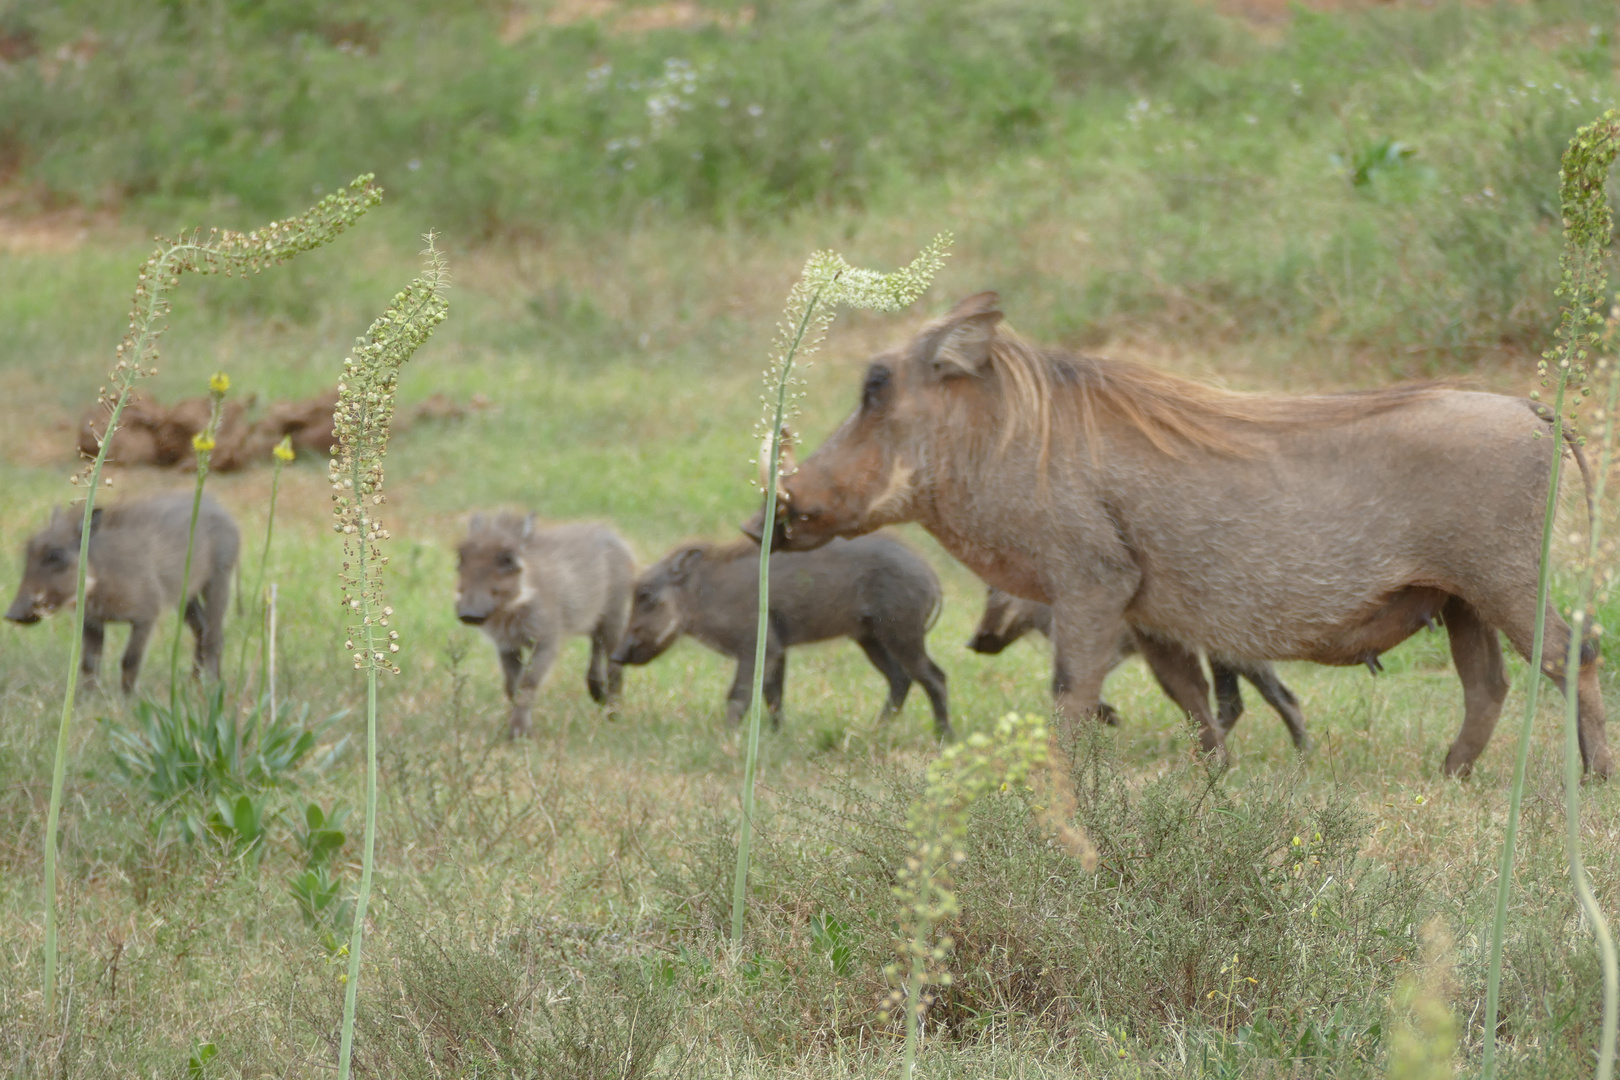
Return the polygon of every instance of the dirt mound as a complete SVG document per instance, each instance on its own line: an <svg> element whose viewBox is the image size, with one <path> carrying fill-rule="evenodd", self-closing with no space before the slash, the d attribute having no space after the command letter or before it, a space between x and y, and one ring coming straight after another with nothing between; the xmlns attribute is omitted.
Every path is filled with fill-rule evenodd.
<svg viewBox="0 0 1620 1080"><path fill-rule="evenodd" d="M333 443L333 413L338 398L335 390L297 401L272 403L257 420L248 420L249 403L229 400L223 408L210 465L212 471L228 472L270 460L270 452L285 436L300 454L327 456ZM167 406L137 391L126 405L108 453L107 462L124 466L189 466L193 459L192 439L206 426L211 408L208 397L188 398ZM488 406L488 400L478 394L464 404L437 392L411 410L397 430L422 422L452 420ZM84 411L77 429L77 450L86 457L97 454L109 414L99 403Z"/></svg>

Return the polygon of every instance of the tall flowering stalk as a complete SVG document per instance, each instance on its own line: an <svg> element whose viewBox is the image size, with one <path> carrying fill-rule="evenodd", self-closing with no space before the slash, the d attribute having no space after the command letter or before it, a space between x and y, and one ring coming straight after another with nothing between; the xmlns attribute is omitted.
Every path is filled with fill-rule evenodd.
<svg viewBox="0 0 1620 1080"><path fill-rule="evenodd" d="M425 272L394 297L389 308L375 321L344 363L334 421L335 451L329 466L334 505L334 530L343 536L345 560L342 565L343 605L349 621L344 647L366 679L366 777L363 858L349 945L338 1077L347 1080L350 1070L363 932L373 871L377 793L377 691L379 671L400 673L393 656L399 652L398 632L390 627L393 610L382 602L381 572L387 561L379 545L390 536L372 509L383 502L384 458L394 411L398 372L447 315L448 274L433 234L427 235Z"/></svg>
<svg viewBox="0 0 1620 1080"><path fill-rule="evenodd" d="M247 233L213 229L205 235L199 229L172 240L159 238L156 250L139 268L127 335L117 347L108 385L102 387L97 401L110 412L95 457L72 482L87 485L81 530L75 615L53 771L44 848L45 963L43 977L44 1016L54 1015L58 960L56 905L56 854L67 750L76 692L83 629L85 578L95 497L105 459L123 412L140 379L157 375L158 343L171 308L169 296L184 273L243 275L257 272L333 240L381 200L382 194L366 173L299 216Z"/></svg>
<svg viewBox="0 0 1620 1080"><path fill-rule="evenodd" d="M196 476L188 530L188 542L183 566L181 602L178 607L175 636L171 652L170 687L170 705L172 710L177 706L179 660L187 607L186 594L189 589L190 573L194 551L196 527L200 510L200 503L218 433L224 399L230 387L229 377L223 372L217 372L210 378L208 386L210 410L208 419L203 429L193 437L193 449L196 462Z"/></svg>
<svg viewBox="0 0 1620 1080"><path fill-rule="evenodd" d="M1602 345L1603 314L1608 298L1604 257L1613 235L1613 215L1604 190L1611 166L1620 149L1620 112L1612 111L1576 133L1564 155L1560 175L1565 244L1561 259L1562 279L1558 294L1566 301L1556 346L1539 363L1543 386L1552 388L1551 423L1554 452L1544 517L1537 611L1546 611L1552 570L1551 545L1567 424L1572 427L1579 402L1590 394L1593 355ZM1588 883L1579 843L1579 789L1581 773L1578 740L1578 681L1581 643L1587 629L1601 534L1600 515L1594 515L1585 570L1577 579L1568 652L1564 661L1565 722L1564 759L1567 847L1573 890L1597 940L1604 984L1603 1015L1597 1073L1598 1080L1611 1080L1615 1056L1617 992L1620 988L1620 968L1608 923ZM1491 937L1481 1071L1482 1080L1494 1078L1503 941L1531 731L1535 719L1543 655L1543 620L1537 620L1500 865ZM1592 504L1600 507L1607 453ZM1612 404L1605 416L1612 430Z"/></svg>
<svg viewBox="0 0 1620 1080"><path fill-rule="evenodd" d="M761 544L755 664L745 758L741 818L731 917L731 941L739 943L743 932L755 795L755 781L763 700L764 659L768 625L770 543L768 533L775 516L784 442L784 427L803 395L803 382L795 376L795 365L818 349L840 305L879 311L898 311L912 304L927 288L948 254L952 237L946 232L936 237L907 267L889 274L851 267L839 254L827 250L811 255L789 296L765 377L767 390L761 436L765 451L764 468L766 540Z"/></svg>

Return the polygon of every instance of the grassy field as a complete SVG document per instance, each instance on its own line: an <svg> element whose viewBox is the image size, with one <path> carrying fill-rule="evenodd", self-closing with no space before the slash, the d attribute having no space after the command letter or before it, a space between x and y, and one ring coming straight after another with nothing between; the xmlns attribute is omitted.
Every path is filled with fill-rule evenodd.
<svg viewBox="0 0 1620 1080"><path fill-rule="evenodd" d="M113 6L87 63L74 67L72 10L0 9L0 37L30 31L38 51L0 73L0 150L12 181L0 230L0 582L17 580L23 542L70 495L75 420L102 384L150 231L196 223L244 225L302 209L308 187L376 166L391 200L335 244L250 280L185 280L153 393L194 397L217 369L262 404L330 387L349 342L416 271L416 233L444 226L454 283L451 318L404 372L402 413L437 392L474 408L399 431L389 457L390 599L405 647L383 694L383 793L356 1065L372 1076L896 1076L898 1026L877 1015L893 945L892 870L906 857L905 810L935 749L923 695L878 727L883 680L848 642L793 653L782 730L766 736L749 936L736 957L723 947L741 773L739 739L720 724L731 663L690 642L628 676L616 715L584 695L585 642L570 643L538 702L534 739L508 745L494 649L453 617L454 548L469 511L501 507L614 522L646 564L686 537L729 539L750 512L760 369L780 306L806 253L830 245L859 265L893 268L942 228L959 238L944 275L910 314L844 316L812 368L801 429L813 447L852 406L864 357L972 290L998 288L1011 321L1030 334L1245 389L1351 389L1434 373L1503 392L1527 393L1555 314L1557 150L1614 98L1613 11L1554 3L1315 14L1255 26L1186 5L1002 6L974 6L996 48L971 49L944 4L877 30L853 4L824 25L769 4L662 27L643 5L554 26L545 7L478 10L443 27L443 55L406 45L433 17L407 4L395 25L364 4L322 20L287 5L171 5L166 26ZM931 1013L925 1076L1385 1076L1407 980L1426 970L1457 1018L1456 1068L1478 1067L1487 932L1515 733L1505 724L1467 783L1437 775L1462 710L1443 635L1423 634L1384 657L1385 673L1284 664L1316 744L1303 760L1252 691L1231 770L1215 779L1191 757L1188 727L1135 660L1111 676L1105 694L1126 721L1073 747L1081 814L1103 850L1095 877L1039 837L1020 799L991 799L976 812L961 887L954 984ZM135 722L116 693L85 697L74 732L62 846L65 1030L41 1017L40 848L70 619L0 629L0 1053L13 1076L323 1076L334 1059L342 988L329 925L305 919L289 888L309 862L298 842L305 806L359 808L358 684L338 631L338 561L323 464L302 459L286 469L267 577L280 590L279 691L324 725L309 765L267 799L280 816L251 858L212 832L192 840L116 768L115 735ZM1503 1076L1589 1076L1598 1023L1597 965L1564 872L1556 697L1536 725L1503 992ZM860 136L866 149L827 173L803 164L820 135L762 146L694 107L715 171L682 172L693 147L666 141L644 189L615 187L559 148L600 153L608 135L497 112L483 142L455 144L459 111L536 86L548 117L576 105L587 70L661 70L674 54L738 94ZM122 69L205 41L210 25L245 58L313 65L301 93L363 84L392 63L411 89L359 132L355 98L304 114L282 101L282 140L195 142L228 120L252 132L275 102L252 97L210 120L210 68L162 123L141 129L121 110L180 93ZM983 587L920 532L901 532L939 571L947 598L929 648L948 675L958 731L982 731L1007 710L1045 711L1050 659L1039 641L990 659L965 650ZM1593 784L1585 801L1587 861L1607 909L1620 901L1620 795ZM251 582L270 494L267 466L208 481L242 526ZM884 55L930 41L946 88L869 81ZM171 146L123 146L109 134L193 141L202 172L118 172L178 157ZM111 498L188 486L190 472L116 471ZM648 122L642 86L578 124ZM961 83L975 77L1029 111L973 112ZM167 621L149 653L142 691L166 699ZM343 891L358 878L359 835L353 828L330 866ZM232 614L226 671L255 620ZM1514 660L1508 719L1521 715L1524 666ZM639 11L653 29L614 27Z"/></svg>

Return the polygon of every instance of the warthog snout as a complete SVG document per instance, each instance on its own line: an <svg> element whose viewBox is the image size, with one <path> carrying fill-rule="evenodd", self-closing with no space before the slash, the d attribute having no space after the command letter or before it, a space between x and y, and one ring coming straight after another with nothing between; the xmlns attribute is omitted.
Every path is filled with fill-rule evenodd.
<svg viewBox="0 0 1620 1080"><path fill-rule="evenodd" d="M763 544L766 531L763 509L741 526L741 531L757 544ZM786 524L780 513L771 530L771 548L773 552L791 549Z"/></svg>
<svg viewBox="0 0 1620 1080"><path fill-rule="evenodd" d="M637 666L649 663L659 654L645 643L637 639L626 638L613 653L610 658L612 662L623 665L627 664Z"/></svg>
<svg viewBox="0 0 1620 1080"><path fill-rule="evenodd" d="M472 626L480 626L484 624L492 613L488 610L464 605L458 605L457 616L462 623Z"/></svg>
<svg viewBox="0 0 1620 1080"><path fill-rule="evenodd" d="M969 650L988 655L995 655L1005 650L1009 642L1005 639L986 631L979 631L965 644Z"/></svg>
<svg viewBox="0 0 1620 1080"><path fill-rule="evenodd" d="M30 625L40 621L41 616L33 599L19 594L15 599L5 614L5 618L12 622L24 625Z"/></svg>

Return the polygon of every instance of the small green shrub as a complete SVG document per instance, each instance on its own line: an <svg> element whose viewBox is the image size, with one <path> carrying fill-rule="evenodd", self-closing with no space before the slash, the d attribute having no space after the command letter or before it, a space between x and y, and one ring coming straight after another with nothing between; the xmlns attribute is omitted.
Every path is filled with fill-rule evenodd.
<svg viewBox="0 0 1620 1080"><path fill-rule="evenodd" d="M352 930L355 905L354 896L349 896L341 876L334 873L334 864L347 839L342 827L350 812L348 807L338 804L329 814L314 801L305 805L303 828L294 828L293 841L304 857L304 869L288 878L288 889L306 923L321 933L322 940L329 953L336 955Z"/></svg>
<svg viewBox="0 0 1620 1080"><path fill-rule="evenodd" d="M273 789L296 790L314 773L325 769L346 747L347 736L312 759L318 740L343 714L310 723L308 705L296 708L286 700L270 711L267 702L240 716L219 684L199 697L183 694L170 706L144 699L135 703L129 720L104 718L102 722L112 748L117 780L143 795L153 808L159 829L173 829L188 841L204 833L213 814L222 822L237 822L237 799L247 797L265 813L256 797Z"/></svg>

